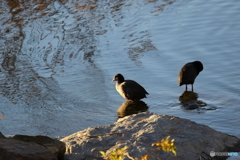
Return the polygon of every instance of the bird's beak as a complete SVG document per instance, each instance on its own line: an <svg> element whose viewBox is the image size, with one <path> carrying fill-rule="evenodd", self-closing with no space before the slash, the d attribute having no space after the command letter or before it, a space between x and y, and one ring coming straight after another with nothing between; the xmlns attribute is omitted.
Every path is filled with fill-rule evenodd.
<svg viewBox="0 0 240 160"><path fill-rule="evenodd" d="M114 78L113 77L112 82L117 80Z"/></svg>

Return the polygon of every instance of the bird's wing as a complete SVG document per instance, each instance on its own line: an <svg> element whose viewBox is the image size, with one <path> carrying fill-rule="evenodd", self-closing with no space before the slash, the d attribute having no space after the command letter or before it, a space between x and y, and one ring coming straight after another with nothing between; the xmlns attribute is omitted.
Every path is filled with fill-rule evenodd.
<svg viewBox="0 0 240 160"><path fill-rule="evenodd" d="M146 93L147 95L148 93L141 85L136 82L132 80L127 80L124 82L126 82L124 86L124 88L126 92L129 97L138 99L140 98L144 98Z"/></svg>
<svg viewBox="0 0 240 160"><path fill-rule="evenodd" d="M180 70L178 79L179 85L186 84L190 84L194 83L194 81L197 75L197 71L193 65L192 63L188 63L184 65L181 70Z"/></svg>

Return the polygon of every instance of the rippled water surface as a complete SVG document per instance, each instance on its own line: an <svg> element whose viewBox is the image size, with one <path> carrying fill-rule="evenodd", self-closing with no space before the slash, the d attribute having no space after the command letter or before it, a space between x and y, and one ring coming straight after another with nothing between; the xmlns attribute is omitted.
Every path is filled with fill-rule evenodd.
<svg viewBox="0 0 240 160"><path fill-rule="evenodd" d="M59 136L67 135L89 127L110 124L116 121L117 110L125 100L115 91L115 83L110 81L116 73L122 73L126 79L133 79L142 85L150 94L147 99L142 100L149 106L149 111L160 114L167 114L189 119L199 123L207 125L219 131L240 137L240 43L240 1L231 0L227 1L219 0L206 1L196 0L191 1L173 0L148 0L112 1L106 0L100 1L54 0L40 1L29 0L25 2L2 0L0 4L0 92L0 130L4 135L21 134ZM180 69L186 62L199 60L204 64L204 69L197 78L194 85L194 90L198 95L198 100L207 104L207 106L192 110L186 110L179 101L179 96L185 91L185 86L179 87L177 83L177 76Z"/></svg>

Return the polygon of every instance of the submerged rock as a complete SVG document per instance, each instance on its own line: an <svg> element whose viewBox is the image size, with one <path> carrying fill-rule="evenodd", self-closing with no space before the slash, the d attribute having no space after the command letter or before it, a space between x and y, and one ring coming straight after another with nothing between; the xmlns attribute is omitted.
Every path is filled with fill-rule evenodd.
<svg viewBox="0 0 240 160"><path fill-rule="evenodd" d="M127 116L110 125L89 128L78 132L64 138L61 141L66 143L66 158L69 160L83 160L102 159L99 151L110 152L117 148L129 147L127 151L131 157L135 157L139 158L147 154L151 159L178 160L187 159L196 160L200 158L203 159L211 158L209 153L212 151L219 152L224 151L239 152L240 139L217 131L205 125L195 123L189 120L167 115L159 115L145 112L138 114ZM165 152L161 150L157 150L152 144L160 141L170 135L171 139L175 139L175 141L177 156L175 156L170 152ZM126 157L123 159L130 159ZM220 157L225 159L227 157ZM217 159L219 157L213 157Z"/></svg>
<svg viewBox="0 0 240 160"><path fill-rule="evenodd" d="M188 110L196 109L200 109L199 108L207 106L208 105L204 102L200 100L198 100L198 94L194 92L190 91L185 91L180 95L179 100L183 105L182 107ZM213 109L212 107L211 110Z"/></svg>
<svg viewBox="0 0 240 160"><path fill-rule="evenodd" d="M63 160L64 158L65 148L65 144L62 142L51 138L46 136L33 136L21 135L17 135L12 138L3 138L5 137L0 138L0 160L15 160L19 159L24 160Z"/></svg>

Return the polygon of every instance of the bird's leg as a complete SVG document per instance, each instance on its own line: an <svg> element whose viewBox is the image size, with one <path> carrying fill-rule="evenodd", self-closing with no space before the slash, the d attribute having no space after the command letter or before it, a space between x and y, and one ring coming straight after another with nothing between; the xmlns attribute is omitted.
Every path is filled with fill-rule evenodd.
<svg viewBox="0 0 240 160"><path fill-rule="evenodd" d="M193 83L192 85L192 93L193 91Z"/></svg>
<svg viewBox="0 0 240 160"><path fill-rule="evenodd" d="M187 83L186 86L185 91L187 91Z"/></svg>

